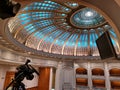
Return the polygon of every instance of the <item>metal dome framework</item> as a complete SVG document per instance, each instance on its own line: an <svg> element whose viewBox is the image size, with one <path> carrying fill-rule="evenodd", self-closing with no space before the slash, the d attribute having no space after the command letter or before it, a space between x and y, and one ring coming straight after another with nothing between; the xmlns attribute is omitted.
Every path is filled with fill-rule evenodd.
<svg viewBox="0 0 120 90"><path fill-rule="evenodd" d="M81 5L77 3L70 2L62 3L58 3L54 1L50 1L49 0L45 1L37 2L32 3L24 8L20 10L20 12L13 18L9 21L8 26L10 31L16 40L28 47L36 50L50 53L55 54L67 55L78 56L99 56L99 53L95 42L98 37L104 32L107 30L109 31L112 40L117 52L117 46L116 41L117 43L117 37L113 29L109 24L104 18L102 15L101 15L96 11L88 7Z"/></svg>

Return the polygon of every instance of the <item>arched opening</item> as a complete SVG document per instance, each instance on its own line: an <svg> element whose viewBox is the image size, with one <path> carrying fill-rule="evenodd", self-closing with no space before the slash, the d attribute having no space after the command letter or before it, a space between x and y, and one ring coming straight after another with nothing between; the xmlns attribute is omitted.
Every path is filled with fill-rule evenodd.
<svg viewBox="0 0 120 90"><path fill-rule="evenodd" d="M120 69L116 68L112 68L114 69L109 70L110 76L120 76Z"/></svg>
<svg viewBox="0 0 120 90"><path fill-rule="evenodd" d="M114 89L120 90L120 81L114 81L116 80L112 81L111 82L111 88Z"/></svg>
<svg viewBox="0 0 120 90"><path fill-rule="evenodd" d="M97 75L104 76L104 70L100 68L95 68L93 69L92 70L92 75Z"/></svg>
<svg viewBox="0 0 120 90"><path fill-rule="evenodd" d="M82 68L77 68L76 70L76 74L80 74L87 75L87 70L86 69L81 67Z"/></svg>

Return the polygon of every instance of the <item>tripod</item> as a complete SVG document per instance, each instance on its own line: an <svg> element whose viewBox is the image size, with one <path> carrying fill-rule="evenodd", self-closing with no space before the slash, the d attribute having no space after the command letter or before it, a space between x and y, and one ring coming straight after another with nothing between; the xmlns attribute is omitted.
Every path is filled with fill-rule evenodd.
<svg viewBox="0 0 120 90"><path fill-rule="evenodd" d="M28 59L24 65L21 65L18 67L17 68L18 71L15 73L15 76L11 83L7 86L5 90L6 90L13 84L12 90L26 90L25 87L24 83L21 82L24 80L25 76L27 80L32 80L34 77L33 73L35 72L38 76L40 74L30 65L27 64L31 61L29 60Z"/></svg>
<svg viewBox="0 0 120 90"><path fill-rule="evenodd" d="M12 88L12 90L26 90L25 87L25 85L21 82L19 83L15 83Z"/></svg>

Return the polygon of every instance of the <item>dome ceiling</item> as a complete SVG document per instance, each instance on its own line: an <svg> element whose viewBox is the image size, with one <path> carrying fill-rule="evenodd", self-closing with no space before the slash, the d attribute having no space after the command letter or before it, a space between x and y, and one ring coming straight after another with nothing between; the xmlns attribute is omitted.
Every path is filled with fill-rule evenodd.
<svg viewBox="0 0 120 90"><path fill-rule="evenodd" d="M99 56L99 53L96 44L96 40L104 31L108 30L110 33L113 42L115 47L117 48L116 41L116 34L115 34L113 29L112 28L109 24L104 18L103 16L96 11L89 7L76 3L71 2L63 3L59 3L47 0L48 1L35 2L28 5L24 8L22 8L16 16L9 21L8 26L10 31L16 40L28 47L39 51L55 54L65 55L80 56Z"/></svg>

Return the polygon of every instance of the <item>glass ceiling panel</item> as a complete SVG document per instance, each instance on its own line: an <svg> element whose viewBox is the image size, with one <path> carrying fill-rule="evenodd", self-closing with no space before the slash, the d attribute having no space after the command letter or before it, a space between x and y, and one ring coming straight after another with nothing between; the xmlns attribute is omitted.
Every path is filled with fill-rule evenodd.
<svg viewBox="0 0 120 90"><path fill-rule="evenodd" d="M63 12L69 12L70 10L70 9L66 7L61 5L58 3L53 2L51 1L52 2L44 1L43 2L39 3L41 2L36 2L32 4L28 7L24 8L23 11L34 10L56 10L60 12L62 11Z"/></svg>
<svg viewBox="0 0 120 90"><path fill-rule="evenodd" d="M66 2L65 4L72 8L76 8L80 5L78 3Z"/></svg>
<svg viewBox="0 0 120 90"><path fill-rule="evenodd" d="M102 35L104 32L103 28L99 27L98 29L97 27L97 31L99 32L99 35Z"/></svg>
<svg viewBox="0 0 120 90"><path fill-rule="evenodd" d="M37 20L38 19L51 18L55 16L56 17L60 17L58 18L62 17L61 18L66 16L67 15L63 13L63 14L51 12L46 12L43 11L39 12L28 12L26 15L26 13L18 15L20 16L18 17L22 20L29 19Z"/></svg>
<svg viewBox="0 0 120 90"><path fill-rule="evenodd" d="M88 34L84 33L85 34L81 34L79 39L78 42L78 47L88 47Z"/></svg>
<svg viewBox="0 0 120 90"><path fill-rule="evenodd" d="M49 33L57 29L55 26L48 26L50 27L42 28L44 29L37 31L40 33L36 35L38 36L36 37L40 38L44 38L41 36L44 36ZM37 32L33 35L35 36Z"/></svg>
<svg viewBox="0 0 120 90"><path fill-rule="evenodd" d="M106 22L107 22L102 15L97 12L97 11L92 9L92 8L84 6L85 7L81 9L77 8L81 5L83 6L82 4L73 2L68 2L64 3L62 2L60 3L48 0L45 0L41 1L32 3L19 11L19 13L14 17L10 21L8 25L9 25L10 31L12 33L14 33L13 36L18 35L14 38L17 39L19 41L23 39L25 39L27 44L26 45L26 46L35 48L39 49L38 48L42 51L47 52L50 50L51 53L55 53L56 52L56 54L62 53L68 55L74 55L75 52L76 56L83 55L87 56L88 48L90 48L92 50L97 50L96 42L95 42L98 37L106 30L108 30L110 33L112 37L112 41L115 46L116 44L114 43L116 43L114 38L118 38L117 37L113 29L109 24L107 26ZM64 48L66 49L62 51L61 49L65 49ZM57 49L58 51L53 51ZM67 51L65 50L70 49ZM69 50L70 52L70 53L68 52ZM97 55L99 54L94 54Z"/></svg>
<svg viewBox="0 0 120 90"><path fill-rule="evenodd" d="M115 43L114 39L111 38L111 40L114 46L115 44L116 46L116 41Z"/></svg>
<svg viewBox="0 0 120 90"><path fill-rule="evenodd" d="M70 34L69 32L66 32L60 36L56 41L55 44L60 45L58 46L62 46L67 38Z"/></svg>
<svg viewBox="0 0 120 90"><path fill-rule="evenodd" d="M66 47L74 47L76 43L76 38L77 40L78 36L77 34L75 34L71 35L71 36L66 43Z"/></svg>
<svg viewBox="0 0 120 90"><path fill-rule="evenodd" d="M31 10L55 10L60 7L60 5L54 2L55 3L50 2L52 3L48 3L47 1L42 1L44 2L36 2L32 4L28 7L24 8L23 11L26 10L26 11Z"/></svg>
<svg viewBox="0 0 120 90"><path fill-rule="evenodd" d="M52 33L43 40L46 42L48 42L52 43L57 36L63 32L61 31L57 31Z"/></svg>
<svg viewBox="0 0 120 90"><path fill-rule="evenodd" d="M95 37L98 36L94 33L91 33L90 36L90 47L95 47L96 46L96 42L94 41L98 38Z"/></svg>
<svg viewBox="0 0 120 90"><path fill-rule="evenodd" d="M117 37L115 33L115 31L114 33L112 28L109 30L110 34L111 34L115 37L113 38L117 38Z"/></svg>

